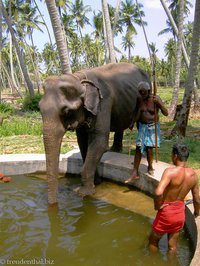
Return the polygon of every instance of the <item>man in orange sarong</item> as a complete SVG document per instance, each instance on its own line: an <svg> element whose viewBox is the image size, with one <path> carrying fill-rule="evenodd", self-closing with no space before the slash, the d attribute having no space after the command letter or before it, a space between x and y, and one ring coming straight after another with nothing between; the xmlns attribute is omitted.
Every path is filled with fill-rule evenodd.
<svg viewBox="0 0 200 266"><path fill-rule="evenodd" d="M158 210L157 214L152 226L152 231L149 238L149 250L153 252L158 251L158 243L162 236L166 233L168 234L168 249L171 254L175 253L177 248L177 242L180 230L184 227L185 217L185 205L184 200L189 191L193 192L192 193L194 210L194 215L195 217L199 216L200 202L198 182L197 175L192 168L187 167L186 163L189 155L189 151L187 146L182 144L174 144L172 150L172 160L175 167L173 166L166 169L165 170L157 187L155 191L154 206L156 211Z"/></svg>

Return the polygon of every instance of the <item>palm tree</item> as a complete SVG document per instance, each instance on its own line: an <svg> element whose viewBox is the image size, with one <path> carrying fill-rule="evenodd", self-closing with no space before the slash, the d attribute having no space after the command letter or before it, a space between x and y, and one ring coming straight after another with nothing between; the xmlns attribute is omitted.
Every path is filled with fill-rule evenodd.
<svg viewBox="0 0 200 266"><path fill-rule="evenodd" d="M145 16L144 12L142 11L143 5L139 3L140 4L135 4L134 5L133 0L125 0L125 2L122 2L121 5L121 15L119 20L120 24L121 24L126 27L126 36L129 36L129 41L135 35L137 35L137 31L135 27L135 25L142 26L142 22L145 25L147 25L147 22L143 21L141 21L141 18ZM131 49L133 42L130 42L130 46L129 49Z"/></svg>
<svg viewBox="0 0 200 266"><path fill-rule="evenodd" d="M107 1L108 0L102 0L102 7L103 15L105 26L105 30L106 36L103 37L107 39L106 41L109 49L109 54L111 64L116 62L115 56L114 45L114 41L111 27L111 23L110 19L108 6Z"/></svg>
<svg viewBox="0 0 200 266"><path fill-rule="evenodd" d="M101 58L102 58L101 52L102 48L103 36L103 28L102 13L100 10L97 15L94 11L93 14L93 26L95 30L94 30L92 34L94 35L95 43L96 44L97 60L98 64L97 62L98 67L102 62Z"/></svg>
<svg viewBox="0 0 200 266"><path fill-rule="evenodd" d="M58 72L58 68L56 64L53 62L56 62L60 60L56 60L59 58L58 53L54 46L52 50L52 45L50 43L46 43L44 48L41 54L42 61L43 61L46 68L46 72L50 75L60 74Z"/></svg>
<svg viewBox="0 0 200 266"><path fill-rule="evenodd" d="M74 21L74 25L76 25L77 31L77 35L79 36L81 44L80 45L82 54L84 55L86 47L84 47L83 39L82 30L85 26L90 25L90 23L89 18L85 15L91 11L91 7L88 5L84 5L82 0L75 0L75 1L73 4L72 1L69 5L69 9L71 13L71 20ZM89 64L87 63L86 63L87 65Z"/></svg>
<svg viewBox="0 0 200 266"><path fill-rule="evenodd" d="M184 12L184 0L180 0L179 3L179 9L180 9L178 13L179 14L178 23L178 36L176 52L176 59L175 78L175 84L173 92L172 97L171 105L169 111L169 116L170 114L171 118L174 118L175 113L178 102L178 96L180 80L180 75L182 59L182 48L183 30Z"/></svg>
<svg viewBox="0 0 200 266"><path fill-rule="evenodd" d="M120 12L120 8L121 0L117 0L115 12L114 22L112 32L113 30L113 36L115 36L117 21L118 23Z"/></svg>
<svg viewBox="0 0 200 266"><path fill-rule="evenodd" d="M166 43L164 48L165 54L166 57L167 55L167 61L170 67L170 85L173 85L174 87L174 67L176 55L175 52L176 48L176 44L173 38L170 38L167 43Z"/></svg>
<svg viewBox="0 0 200 266"><path fill-rule="evenodd" d="M175 21L169 9L166 5L164 0L160 0L161 3L168 17L167 23L169 26L168 30L172 32L173 34L174 40L176 40L176 37L174 36L178 36L178 29L176 25ZM189 67L189 60L185 46L184 41L182 43L182 49L185 62L186 66ZM163 33L167 32L167 30L164 30ZM186 5L185 10L187 10L187 6ZM161 34L162 34L162 32L158 33ZM187 2L189 1L184 0Z"/></svg>
<svg viewBox="0 0 200 266"><path fill-rule="evenodd" d="M28 74L27 68L25 62L24 63L24 58L22 54L15 36L14 30L13 30L11 17L9 16L8 15L5 8L4 7L2 0L0 0L2 9L3 16L6 21L7 24L11 35L12 36L12 40L16 50L20 63L21 68L29 91L31 96L34 96L34 90L33 85Z"/></svg>
<svg viewBox="0 0 200 266"><path fill-rule="evenodd" d="M128 50L128 62L131 62L131 48L134 48L135 44L133 40L131 35L127 33L126 34L125 36L122 36L122 47L125 51Z"/></svg>
<svg viewBox="0 0 200 266"><path fill-rule="evenodd" d="M41 17L36 14L37 10L36 7L31 7L30 3L23 3L20 7L20 15L15 21L16 26L16 30L21 41L21 47L23 47L28 51L28 55L29 55L33 70L34 70L35 81L37 85L38 90L39 92L40 84L41 84L40 77L38 62L38 58L35 45L34 46L33 33L34 29L36 29L42 32L43 32L41 28L40 29L40 25L44 25L44 24L41 20L40 22L40 18ZM30 37L32 47L29 46L26 41L26 36ZM25 48L24 46L25 43Z"/></svg>
<svg viewBox="0 0 200 266"><path fill-rule="evenodd" d="M182 106L182 107L179 118L177 121L175 126L173 130L173 133L177 133L180 139L185 137L186 133L186 131L189 115L191 105L192 93L194 86L194 82L196 75L199 56L198 56L200 45L200 26L199 28L200 22L200 0L196 0L195 9L194 22L193 27L192 44L190 62L188 73L188 78L186 84Z"/></svg>
<svg viewBox="0 0 200 266"><path fill-rule="evenodd" d="M71 72L71 69L69 59L69 55L67 43L62 26L61 25L61 21L58 14L55 0L46 0L46 3L48 11L50 16L51 22L53 29L55 37L59 55L61 63L62 73L67 73Z"/></svg>
<svg viewBox="0 0 200 266"><path fill-rule="evenodd" d="M75 1L74 5L71 1L70 8L69 6L72 15L71 15L72 20L74 20L77 28L77 33L78 31L82 40L82 33L81 29L83 29L86 25L90 25L90 23L89 19L86 15L87 13L91 11L91 7L88 5L84 6L83 1L81 0L75 0Z"/></svg>
<svg viewBox="0 0 200 266"><path fill-rule="evenodd" d="M178 25L179 13L179 0L169 0L166 2L171 2L168 8L171 13L172 16L175 24ZM167 26L168 27L159 32L159 36L160 35L171 32L173 35L175 40L177 35L172 24L170 19L167 19L166 22ZM186 17L188 16L190 12L190 8L192 8L192 4L188 0L184 0L184 14ZM161 1L162 6L163 4L165 5L165 3L162 2L164 1ZM164 8L165 10L165 7Z"/></svg>

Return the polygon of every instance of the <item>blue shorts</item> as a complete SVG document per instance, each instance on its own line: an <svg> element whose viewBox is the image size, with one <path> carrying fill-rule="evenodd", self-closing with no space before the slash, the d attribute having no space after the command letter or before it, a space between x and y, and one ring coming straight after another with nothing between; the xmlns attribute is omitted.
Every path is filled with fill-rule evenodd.
<svg viewBox="0 0 200 266"><path fill-rule="evenodd" d="M141 147L141 153L144 153L146 149L146 147L156 147L156 143L155 128L155 123L148 124L144 124L140 122L137 124L139 125L138 130L138 135L136 141L136 145L140 147ZM160 123L158 122L156 123L157 131L157 147L160 147Z"/></svg>

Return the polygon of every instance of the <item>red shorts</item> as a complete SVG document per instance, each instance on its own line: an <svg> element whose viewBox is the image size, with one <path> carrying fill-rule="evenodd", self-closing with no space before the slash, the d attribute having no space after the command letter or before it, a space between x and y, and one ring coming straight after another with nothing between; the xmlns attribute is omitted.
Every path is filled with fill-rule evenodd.
<svg viewBox="0 0 200 266"><path fill-rule="evenodd" d="M159 210L158 211L155 219L152 226L153 231L154 231L158 233L171 233L178 232L183 228L185 220L185 206L184 201L178 200L177 201L171 202L165 202L162 204L167 204L167 206L165 206Z"/></svg>

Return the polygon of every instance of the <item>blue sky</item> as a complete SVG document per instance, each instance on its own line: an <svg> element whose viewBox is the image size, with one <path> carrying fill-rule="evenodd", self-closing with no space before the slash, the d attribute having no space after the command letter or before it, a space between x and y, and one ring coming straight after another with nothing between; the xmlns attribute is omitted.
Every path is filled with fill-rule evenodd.
<svg viewBox="0 0 200 266"><path fill-rule="evenodd" d="M158 50L157 56L161 59L164 58L164 46L168 39L172 37L170 34L165 34L158 37L158 33L166 27L166 21L167 17L159 0L139 0L138 2L142 3L144 7L145 16L144 20L148 22L148 26L145 27L148 40L149 43L155 43ZM136 27L138 35L134 37L135 46L132 52L132 56L138 55L144 57L149 57L148 51L144 36L143 31L141 27ZM38 33L34 34L34 40L36 44L40 51L43 49L44 45L48 40L48 36L44 27L44 33ZM45 3L39 2L40 7L45 19L49 25L49 29L51 33L52 39L54 39L54 37L49 18L47 9ZM101 10L101 0L83 0L84 5L90 5L93 10ZM117 0L107 0L108 3L115 7ZM120 37L115 41L115 46L120 47L121 40ZM191 14L187 20L193 21L193 10L191 10ZM92 28L88 27L83 30L90 32ZM195 0L191 0L194 7Z"/></svg>

